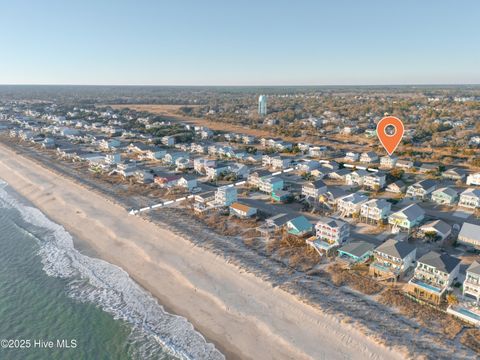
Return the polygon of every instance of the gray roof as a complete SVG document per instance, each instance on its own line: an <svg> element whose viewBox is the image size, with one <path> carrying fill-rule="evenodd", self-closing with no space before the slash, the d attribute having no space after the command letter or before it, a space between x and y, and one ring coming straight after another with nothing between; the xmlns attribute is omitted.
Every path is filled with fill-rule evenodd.
<svg viewBox="0 0 480 360"><path fill-rule="evenodd" d="M371 251L376 247L372 244L364 241L355 241L347 244L341 247L339 250L353 255L357 257L361 257L365 255L366 253Z"/></svg>
<svg viewBox="0 0 480 360"><path fill-rule="evenodd" d="M480 240L480 225L464 222L458 236L463 237L469 239L475 239Z"/></svg>
<svg viewBox="0 0 480 360"><path fill-rule="evenodd" d="M458 193L455 189L448 187L444 187L439 189L433 192L435 193L439 193L441 192L446 194L452 197L456 197L458 194Z"/></svg>
<svg viewBox="0 0 480 360"><path fill-rule="evenodd" d="M315 180L317 181L310 182L306 184L305 185L305 186L314 188L315 189L319 189L326 186L326 184L321 180Z"/></svg>
<svg viewBox="0 0 480 360"><path fill-rule="evenodd" d="M479 275L480 275L480 263L478 261L474 261L467 269L467 272L473 273Z"/></svg>
<svg viewBox="0 0 480 360"><path fill-rule="evenodd" d="M460 259L449 255L445 253L443 254L433 251L431 251L421 257L418 261L419 262L426 264L446 273L451 273L460 262Z"/></svg>
<svg viewBox="0 0 480 360"><path fill-rule="evenodd" d="M436 186L437 182L433 180L429 179L424 180L420 181L413 185L418 186L426 190L431 188L432 187Z"/></svg>
<svg viewBox="0 0 480 360"><path fill-rule="evenodd" d="M402 259L412 252L416 250L415 246L411 245L406 242L402 241L397 241L393 239L389 239L375 249L377 251L394 257Z"/></svg>
<svg viewBox="0 0 480 360"><path fill-rule="evenodd" d="M424 214L424 210L419 206L415 204L411 204L397 212L400 213L402 213L410 220L416 219L422 215Z"/></svg>
<svg viewBox="0 0 480 360"><path fill-rule="evenodd" d="M451 230L451 226L445 222L441 220L435 220L423 225L421 228L433 228L442 234L446 234Z"/></svg>

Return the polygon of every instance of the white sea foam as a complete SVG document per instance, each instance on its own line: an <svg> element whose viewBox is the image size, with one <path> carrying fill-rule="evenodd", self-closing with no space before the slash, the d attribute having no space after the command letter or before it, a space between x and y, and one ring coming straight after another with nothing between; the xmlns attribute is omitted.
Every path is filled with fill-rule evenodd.
<svg viewBox="0 0 480 360"><path fill-rule="evenodd" d="M154 297L133 281L125 271L118 267L102 260L86 256L80 253L75 249L71 235L61 226L51 221L41 212L36 208L22 204L9 194L0 183L0 207L17 208L25 222L37 228L43 229L45 233L41 238L39 254L42 259L44 271L50 276L69 279L69 296L84 302L91 302L99 306L115 318L129 322L133 326L132 340L141 347L141 358L157 358L161 349L183 359L224 359L223 355L211 344L204 339L185 318L167 313Z"/></svg>

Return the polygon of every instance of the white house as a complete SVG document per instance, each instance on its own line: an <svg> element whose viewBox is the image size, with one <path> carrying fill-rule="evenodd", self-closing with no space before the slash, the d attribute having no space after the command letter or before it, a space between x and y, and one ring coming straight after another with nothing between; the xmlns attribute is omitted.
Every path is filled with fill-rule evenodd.
<svg viewBox="0 0 480 360"><path fill-rule="evenodd" d="M460 194L459 202L458 205L464 207L474 209L476 209L480 208L480 189L468 188Z"/></svg>
<svg viewBox="0 0 480 360"><path fill-rule="evenodd" d="M429 198L431 193L435 190L437 185L435 181L428 179L427 180L423 180L416 183L408 187L407 189L406 196L425 200Z"/></svg>
<svg viewBox="0 0 480 360"><path fill-rule="evenodd" d="M364 203L368 201L368 197L365 195L357 192L357 193L350 194L338 199L337 204L337 209L340 213L340 217L348 217L353 216L360 213L361 207Z"/></svg>
<svg viewBox="0 0 480 360"><path fill-rule="evenodd" d="M235 187L231 186L223 186L218 188L215 194L215 202L217 205L224 206L229 206L235 202L237 201L237 190Z"/></svg>
<svg viewBox="0 0 480 360"><path fill-rule="evenodd" d="M360 162L369 164L370 163L378 162L379 159L377 154L375 152L371 151L367 152L365 152L361 154L360 158Z"/></svg>
<svg viewBox="0 0 480 360"><path fill-rule="evenodd" d="M344 244L348 240L350 233L350 229L349 224L343 221L331 218L325 218L320 219L315 225L315 229L317 241L316 242L317 248L324 249L322 250L327 251L332 248Z"/></svg>
<svg viewBox="0 0 480 360"><path fill-rule="evenodd" d="M254 216L257 212L257 208L252 207L242 203L236 202L235 202L230 205L230 214L242 218L246 218Z"/></svg>
<svg viewBox="0 0 480 360"><path fill-rule="evenodd" d="M465 296L474 298L478 304L480 301L480 264L478 261L474 261L466 270L466 276L463 285L463 295Z"/></svg>
<svg viewBox="0 0 480 360"><path fill-rule="evenodd" d="M480 226L475 224L464 222L460 231L458 235L458 243L469 246L472 246L477 249L480 249Z"/></svg>
<svg viewBox="0 0 480 360"><path fill-rule="evenodd" d="M361 219L364 219L365 221L382 222L386 219L391 210L391 203L384 199L371 199L361 205L360 215Z"/></svg>
<svg viewBox="0 0 480 360"><path fill-rule="evenodd" d="M388 169L395 167L397 163L398 159L398 157L394 156L384 156L380 158L380 167Z"/></svg>
<svg viewBox="0 0 480 360"><path fill-rule="evenodd" d="M480 172L478 173L476 173L468 175L466 182L467 185L471 185L480 186Z"/></svg>
<svg viewBox="0 0 480 360"><path fill-rule="evenodd" d="M321 180L315 180L317 181L309 182L307 183L302 186L302 195L303 195L307 198L312 198L318 200L319 196L327 191L327 187L325 183Z"/></svg>
<svg viewBox="0 0 480 360"><path fill-rule="evenodd" d="M421 300L433 303L437 305L440 304L443 295L448 288L458 276L460 265L460 259L449 255L445 253L440 254L434 251L430 251L418 259L413 278L409 281L407 291L412 295Z"/></svg>

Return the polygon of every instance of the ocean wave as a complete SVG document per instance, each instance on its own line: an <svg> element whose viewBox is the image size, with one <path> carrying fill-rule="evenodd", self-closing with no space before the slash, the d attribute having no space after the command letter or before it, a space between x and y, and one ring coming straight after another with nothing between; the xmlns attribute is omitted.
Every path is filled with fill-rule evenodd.
<svg viewBox="0 0 480 360"><path fill-rule="evenodd" d="M143 359L153 358L158 359L160 353L167 353L182 359L224 359L223 355L199 333L194 329L192 324L183 317L167 313L154 297L132 280L124 270L103 260L89 257L82 254L75 249L72 236L60 225L51 221L39 210L33 207L22 204L7 192L0 181L0 207L15 208L21 215L23 220L36 228L41 228L44 233L40 238L40 248L39 253L41 257L44 271L50 276L69 279L68 295L80 301L93 303L112 315L116 319L126 321L132 325L131 339L140 349L138 356Z"/></svg>

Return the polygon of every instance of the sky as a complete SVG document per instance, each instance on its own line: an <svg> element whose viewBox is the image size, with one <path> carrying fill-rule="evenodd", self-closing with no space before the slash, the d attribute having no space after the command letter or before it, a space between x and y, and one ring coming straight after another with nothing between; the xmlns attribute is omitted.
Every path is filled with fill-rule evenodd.
<svg viewBox="0 0 480 360"><path fill-rule="evenodd" d="M480 1L420 0L365 0L361 1L333 0L230 0L93 0L41 0L0 0L0 84L79 84L112 85L369 85L400 84L480 84Z"/></svg>

